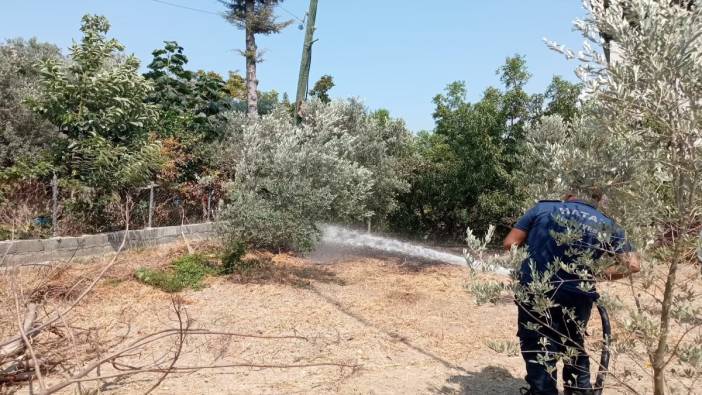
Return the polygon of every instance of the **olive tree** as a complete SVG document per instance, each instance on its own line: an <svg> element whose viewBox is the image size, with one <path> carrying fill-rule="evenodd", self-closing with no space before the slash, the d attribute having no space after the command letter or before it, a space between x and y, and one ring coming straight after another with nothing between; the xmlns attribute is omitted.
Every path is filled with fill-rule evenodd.
<svg viewBox="0 0 702 395"><path fill-rule="evenodd" d="M314 100L310 104L302 123L298 124L286 106L279 106L275 111L256 120L252 120L239 113L233 113L228 130L229 137L219 150L219 161L222 173L234 180L230 188L230 201L223 213L223 234L228 238L240 239L256 247L305 251L312 249L320 235L318 223L331 222L357 225L370 219L379 226L395 207L397 194L407 187L400 160L409 142L410 135L401 121L392 119L385 111L370 112L356 100L325 102Z"/></svg>
<svg viewBox="0 0 702 395"><path fill-rule="evenodd" d="M366 202L372 191L372 172L351 158L356 138L342 127L343 107L335 105L317 109L308 121L298 126L288 112L281 108L255 121L237 119L234 134L235 148L227 154L226 163L236 163L235 180L231 188L230 204L226 207L222 216L222 231L226 239L245 242L253 246L262 248L307 251L313 247L320 235L318 222L334 219L363 218L366 214Z"/></svg>
<svg viewBox="0 0 702 395"><path fill-rule="evenodd" d="M698 269L693 269L695 250L699 244L698 228L702 219L702 55L702 12L699 7L682 8L666 1L643 0L615 1L589 0L584 2L589 17L574 24L587 40L583 51L577 53L551 42L553 48L581 61L578 71L587 100L585 116L568 124L558 117L547 117L528 131L528 163L533 175L532 191L542 197L575 188L603 191L607 199L604 209L628 230L628 236L639 250L644 262L642 278L630 282L632 302L617 309L615 316L621 323L623 332L614 342L613 349L629 359L629 374L650 377L655 395L674 392L676 388L692 391L702 369L701 307L697 295L702 284ZM609 64L598 48L603 31L616 45L616 55ZM582 279L594 279L608 264L587 261L583 256L580 263L592 269ZM617 380L631 392L640 392L640 388L627 384L627 377L620 375ZM565 243L573 234L568 231L555 236ZM544 296L548 287L544 278ZM604 297L601 304L612 300ZM643 357L648 364L639 363Z"/></svg>
<svg viewBox="0 0 702 395"><path fill-rule="evenodd" d="M50 124L39 117L24 103L25 99L35 93L39 72L35 66L37 62L47 59L60 59L60 50L54 45L40 42L35 39L26 40L22 39L12 39L0 45L0 169L12 166L19 160L29 157L36 157L56 136L56 131Z"/></svg>

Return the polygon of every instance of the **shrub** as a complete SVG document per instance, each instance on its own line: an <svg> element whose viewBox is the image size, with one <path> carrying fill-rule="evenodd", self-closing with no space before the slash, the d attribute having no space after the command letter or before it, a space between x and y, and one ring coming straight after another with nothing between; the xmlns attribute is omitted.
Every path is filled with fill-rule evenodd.
<svg viewBox="0 0 702 395"><path fill-rule="evenodd" d="M222 257L222 274L231 274L240 271L245 267L245 263L242 259L246 252L246 247L245 243L237 239L229 241L225 246Z"/></svg>
<svg viewBox="0 0 702 395"><path fill-rule="evenodd" d="M274 250L284 250L307 251L311 250L320 237L320 233L315 224L314 218L305 217L286 205L278 205L255 193L242 191L231 194L231 201L223 215L224 222L219 227L225 238L231 238L245 242L255 248Z"/></svg>
<svg viewBox="0 0 702 395"><path fill-rule="evenodd" d="M281 109L256 121L248 121L241 128L238 149L227 154L236 157L236 177L230 196L230 203L223 212L221 229L225 240L237 239L259 249L309 251L317 241L320 234L317 223L330 220L347 221L357 220L370 215L367 205L373 188L372 172L352 157L357 139L343 124L344 104L334 103L312 112L302 125L296 125L290 115Z"/></svg>

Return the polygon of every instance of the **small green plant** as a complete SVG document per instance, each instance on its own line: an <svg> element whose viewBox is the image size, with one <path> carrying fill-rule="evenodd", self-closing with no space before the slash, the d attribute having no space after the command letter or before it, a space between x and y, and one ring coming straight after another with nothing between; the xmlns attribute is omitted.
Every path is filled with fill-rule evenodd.
<svg viewBox="0 0 702 395"><path fill-rule="evenodd" d="M181 291L186 288L198 289L202 288L202 280L209 274L217 273L217 270L211 266L206 257L200 254L189 254L177 259L165 270L158 270L147 268L141 268L136 271L135 276L140 282L160 289L166 292L172 293Z"/></svg>
<svg viewBox="0 0 702 395"><path fill-rule="evenodd" d="M488 348L500 354L504 354L510 357L514 357L520 355L520 348L518 343L514 341L498 340L488 340L486 344Z"/></svg>
<svg viewBox="0 0 702 395"><path fill-rule="evenodd" d="M685 348L679 351L679 355L678 355L680 362L683 366L682 375L686 377L698 377L702 375L702 346L698 345L702 343L702 336L698 336L695 343L696 345L691 347Z"/></svg>
<svg viewBox="0 0 702 395"><path fill-rule="evenodd" d="M246 246L244 242L238 239L235 239L228 242L225 246L222 256L222 274L232 274L245 268L246 264L242 259L246 252Z"/></svg>

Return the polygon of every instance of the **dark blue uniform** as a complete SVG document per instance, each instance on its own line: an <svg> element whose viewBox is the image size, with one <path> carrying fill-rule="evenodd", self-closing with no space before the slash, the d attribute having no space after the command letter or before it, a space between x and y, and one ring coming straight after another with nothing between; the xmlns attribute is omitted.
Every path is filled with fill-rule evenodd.
<svg viewBox="0 0 702 395"><path fill-rule="evenodd" d="M528 233L526 243L529 256L523 263L519 274L521 285L527 285L533 281L533 273L542 274L558 260L566 265L575 264L578 256L589 255L595 261L607 253L618 254L631 251L631 247L625 238L624 231L611 219L592 206L582 201L541 201L525 213L513 227ZM560 268L550 280L554 289L549 295L558 306L549 310L549 325L535 332L526 328L527 323L543 323L545 319L530 309L530 305L520 305L518 313L518 335L527 370L526 380L535 394L558 395L555 374L549 374L544 365L534 362L541 356L565 351L566 345L583 351L563 369L563 378L566 388L581 390L591 389L588 357L584 349L584 336L577 323L563 313L564 308L572 309L576 320L586 325L595 300L599 297L592 283L575 274ZM564 244L557 241L556 236L569 230L575 230L578 237ZM539 341L544 336L550 339L545 351ZM565 337L570 338L565 342L561 340Z"/></svg>

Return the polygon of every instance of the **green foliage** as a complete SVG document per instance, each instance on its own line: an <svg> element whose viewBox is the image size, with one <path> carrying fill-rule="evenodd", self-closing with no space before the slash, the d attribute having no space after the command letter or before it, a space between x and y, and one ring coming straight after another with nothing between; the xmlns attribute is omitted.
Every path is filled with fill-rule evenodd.
<svg viewBox="0 0 702 395"><path fill-rule="evenodd" d="M414 140L409 154L404 156L403 163L410 185L410 189L399 197L399 208L392 216L391 224L393 229L400 232L418 233L428 237L459 239L467 225L483 233L492 222L498 224L498 233L503 233L514 220L523 200L523 189L521 183L524 148L526 131L545 114L556 114L571 118L580 111L578 105L579 87L556 76L545 94L528 95L524 88L530 77L524 57L518 55L510 58L497 71L504 85L502 89L488 87L479 102L471 103L466 100L467 88L464 82L454 82L448 85L444 93L434 97L436 126L432 133L420 132Z"/></svg>
<svg viewBox="0 0 702 395"><path fill-rule="evenodd" d="M140 268L135 273L136 279L143 283L170 293L179 292L184 289L189 288L197 290L202 288L202 281L206 276L218 272L211 265L205 256L198 254L192 254L183 256L172 262L170 266L164 270L158 270L147 268Z"/></svg>
<svg viewBox="0 0 702 395"><path fill-rule="evenodd" d="M468 289L475 298L476 304L481 305L486 303L497 304L501 300L503 292L507 289L502 283L496 282L488 282L474 281L468 287Z"/></svg>
<svg viewBox="0 0 702 395"><path fill-rule="evenodd" d="M274 13L275 6L283 0L219 0L226 7L225 18L231 23L243 30L248 26L256 34L270 34L277 33L292 23L293 21L277 22ZM247 8L245 4L249 2L253 3L253 15L247 15Z"/></svg>
<svg viewBox="0 0 702 395"><path fill-rule="evenodd" d="M313 86L313 87L309 92L310 95L317 98L324 103L330 103L331 99L328 93L335 85L333 81L333 77L329 75L323 75Z"/></svg>
<svg viewBox="0 0 702 395"><path fill-rule="evenodd" d="M255 122L235 117L230 127L231 142L225 142L221 161L223 168L236 166L236 179L231 189L230 202L222 216L226 223L223 233L257 248L307 251L311 249L319 238L319 221L359 222L369 217L381 219L394 207L394 198L404 185L399 172L397 157L410 137L402 122L386 119L382 122L367 112L359 103L351 101L329 103L311 102L306 112L307 116L300 126L289 113L283 107Z"/></svg>
<svg viewBox="0 0 702 395"><path fill-rule="evenodd" d="M577 118L580 113L578 105L582 89L582 84L572 83L559 76L554 76L552 81L545 93L545 97L548 101L543 115L560 115L566 122L570 122Z"/></svg>
<svg viewBox="0 0 702 395"><path fill-rule="evenodd" d="M164 153L168 158L167 171L162 172L159 177L163 187L174 189L173 194L177 194L179 190L198 190L198 183L205 178L211 179L207 187L216 189L220 181L211 167L211 144L221 139L226 119L225 113L231 109L231 101L223 79L217 73L200 71L194 72L186 69L188 59L184 54L184 50L177 42L167 41L163 48L153 51L154 58L148 67L149 71L144 76L156 86L147 101L157 106L160 114L160 127L157 135L168 143Z"/></svg>
<svg viewBox="0 0 702 395"><path fill-rule="evenodd" d="M383 225L387 217L397 209L397 196L408 190L409 186L406 180L407 169L403 168L403 159L408 155L412 137L402 120L392 118L387 110L379 110L371 113L359 102L353 99L343 102L338 102L329 107L320 102L312 102L305 110L310 112L310 120L320 116L319 111L329 111L329 108L336 108L341 116L336 127L341 127L351 138L352 143L345 155L351 160L357 163L370 171L371 192L364 202L366 209L365 217L374 220L379 226Z"/></svg>
<svg viewBox="0 0 702 395"><path fill-rule="evenodd" d="M272 113L275 109L283 104L280 100L279 93L275 90L268 91L257 91L258 98L257 105L259 115L267 115ZM236 98L231 103L232 110L245 113L247 109L247 101Z"/></svg>
<svg viewBox="0 0 702 395"><path fill-rule="evenodd" d="M20 39L12 39L0 45L0 173L5 172L20 161L34 160L58 137L55 128L35 114L25 105L24 100L28 97L36 94L39 72L35 66L37 62L49 59L60 59L61 55L59 49L55 45L39 42L35 39L26 40Z"/></svg>
<svg viewBox="0 0 702 395"><path fill-rule="evenodd" d="M40 90L37 96L30 101L35 111L42 115L56 126L71 139L85 138L91 136L101 136L112 142L128 142L145 137L148 128L155 123L157 114L155 107L145 103L146 96L154 89L138 72L139 62L133 55L123 57L122 52L124 48L118 41L105 37L110 25L105 17L86 15L83 19L81 30L84 35L80 43L74 44L70 50L70 62L64 65L50 58L40 64L41 75Z"/></svg>
<svg viewBox="0 0 702 395"><path fill-rule="evenodd" d="M642 365L640 374L653 378L654 393L663 394L672 382L666 379L673 370L697 377L701 371L688 362L695 360L695 338L700 312L693 289L700 289L699 269L684 270L693 258L698 240L696 228L702 220L700 209L702 205L702 124L699 104L702 100L702 10L698 7L684 9L668 2L641 0L610 2L608 10L598 1L585 2L589 17L575 25L588 41L578 58L585 63L578 70L584 92L589 99L583 110L583 115L572 117L568 123L560 115L544 117L527 131L526 165L530 174L525 176L531 196L535 198L570 191L585 197L594 192L605 194L604 209L629 231L627 236L636 245L644 263L641 280L630 283L636 306L613 311L612 318L624 323L623 330L630 339L620 351L633 360L648 360L648 367ZM578 263L589 270L577 273L584 279L598 275L606 266L577 254ZM611 64L592 46L601 43L595 32L603 32L613 39ZM532 288L528 291L546 306L549 302L546 288ZM574 52L551 42L551 47L573 58ZM695 391L688 383L676 381L675 386L685 391ZM559 240L568 239L568 232L555 236Z"/></svg>
<svg viewBox="0 0 702 395"><path fill-rule="evenodd" d="M235 99L242 100L246 100L246 80L237 72L229 71L228 79L225 84L225 89L230 96Z"/></svg>
<svg viewBox="0 0 702 395"><path fill-rule="evenodd" d="M166 41L164 47L153 51L154 58L148 66L149 71L144 76L153 82L155 88L149 96L147 101L158 106L161 113L160 119L161 127L159 134L163 136L176 137L192 145L203 142L209 142L219 138L225 118L223 114L230 109L230 99L227 93L227 87L221 76L216 73L200 71L194 72L186 69L188 59L184 54L184 49L173 41Z"/></svg>
<svg viewBox="0 0 702 395"><path fill-rule="evenodd" d="M298 127L289 114L280 110L255 122L248 122L243 125L236 155L239 159L236 172L237 176L230 202L223 216L227 224L225 231L229 236L243 241L255 247L281 249L309 250L319 236L316 222L333 218L357 218L366 213L364 203L369 195L372 185L369 171L347 157L355 141L348 131L341 128L339 106L319 109L310 121Z"/></svg>
<svg viewBox="0 0 702 395"><path fill-rule="evenodd" d="M411 161L411 190L400 199L404 206L394 220L397 230L412 231L434 236L458 238L467 225L482 231L486 229L488 224L497 220L502 224L508 223L515 213L514 197L517 193L512 173L528 108L528 97L523 91L522 87L528 75L521 57L508 59L508 64L501 68L507 91L502 92L494 88L488 88L479 103L466 102L466 87L464 82L455 82L446 87L446 93L438 95L434 98L436 127L432 135L421 134L415 146L415 156Z"/></svg>
<svg viewBox="0 0 702 395"><path fill-rule="evenodd" d="M515 357L520 355L520 348L519 343L514 341L496 340L488 340L486 343L487 347L499 354L503 354L509 357Z"/></svg>
<svg viewBox="0 0 702 395"><path fill-rule="evenodd" d="M260 194L248 191L238 191L229 196L230 202L222 215L224 222L222 232L228 237L235 237L256 248L278 251L311 251L321 236L316 224L322 214L314 209L323 204L323 196L319 196L309 189L296 191L297 195L289 195L286 199L282 199L280 195L276 194L277 199L272 199L264 193ZM293 187L287 191L293 192ZM328 211L328 207L323 208Z"/></svg>
<svg viewBox="0 0 702 395"><path fill-rule="evenodd" d="M222 263L223 267L222 270L223 274L231 274L241 270L245 265L242 259L246 253L246 244L240 240L229 240L226 244L222 256Z"/></svg>
<svg viewBox="0 0 702 395"><path fill-rule="evenodd" d="M66 136L55 148L52 162L61 175L77 179L91 187L112 191L124 192L128 189L143 185L160 166L159 144L148 141L148 131L157 121L157 108L145 102L154 87L138 73L139 63L135 57L122 55L123 46L115 40L105 37L110 27L106 17L87 15L83 18L81 30L83 34L82 42L74 44L70 51L70 62L63 64L54 59L48 59L40 63L41 76L37 93L29 102L34 110L57 128Z"/></svg>

